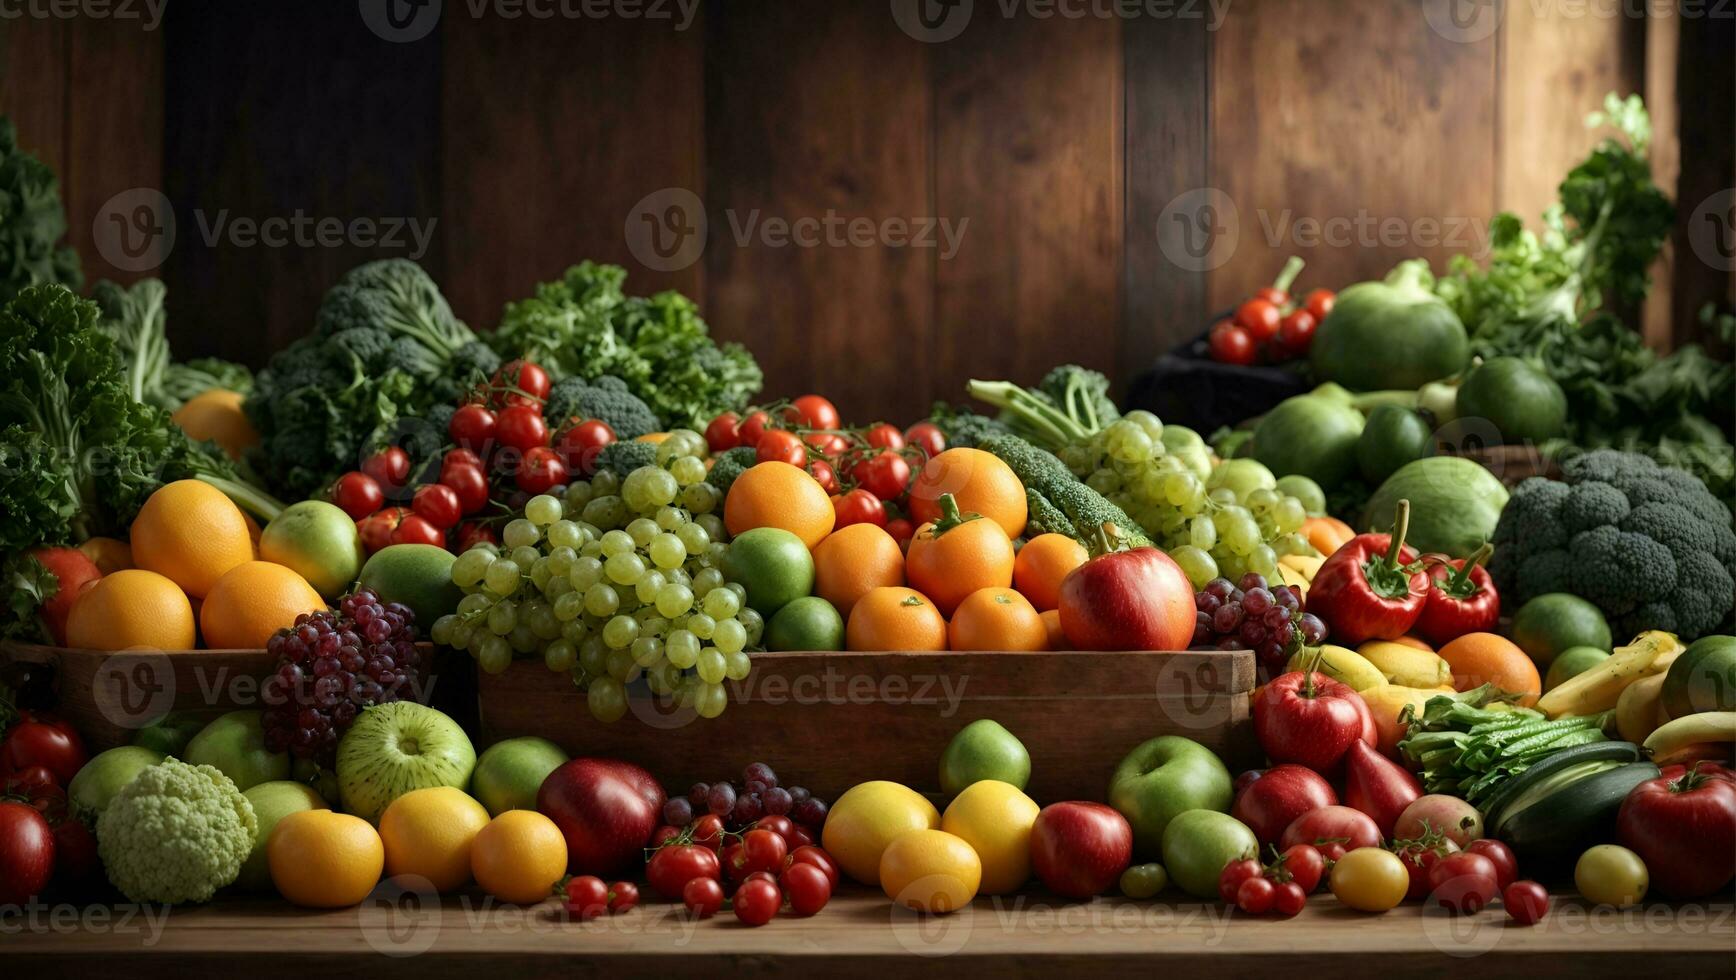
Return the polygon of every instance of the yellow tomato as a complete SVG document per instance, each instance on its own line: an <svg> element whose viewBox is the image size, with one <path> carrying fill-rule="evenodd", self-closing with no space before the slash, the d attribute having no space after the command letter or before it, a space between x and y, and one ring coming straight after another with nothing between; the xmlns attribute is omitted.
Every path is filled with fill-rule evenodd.
<svg viewBox="0 0 1736 980"><path fill-rule="evenodd" d="M1409 885L1409 874L1401 860L1391 852L1379 847L1362 847L1349 852L1335 864L1330 874L1329 885L1333 894L1348 907L1365 912L1385 912L1395 907L1405 898Z"/></svg>

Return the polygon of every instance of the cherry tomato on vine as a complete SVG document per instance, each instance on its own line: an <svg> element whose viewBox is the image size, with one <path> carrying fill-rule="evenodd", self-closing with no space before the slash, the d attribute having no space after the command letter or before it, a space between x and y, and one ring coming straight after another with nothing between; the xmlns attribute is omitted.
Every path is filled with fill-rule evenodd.
<svg viewBox="0 0 1736 980"><path fill-rule="evenodd" d="M684 905L691 914L700 919L709 918L722 908L725 897L721 883L714 878L695 878L688 881L682 891L682 900Z"/></svg>
<svg viewBox="0 0 1736 980"><path fill-rule="evenodd" d="M362 472L374 479L384 491L394 491L402 488L409 475L411 464L408 454L401 447L391 446L377 452L365 459L361 467Z"/></svg>
<svg viewBox="0 0 1736 980"><path fill-rule="evenodd" d="M607 905L608 911L612 914L617 914L628 911L635 907L639 901L639 890L634 883L627 881L618 881L609 885Z"/></svg>
<svg viewBox="0 0 1736 980"><path fill-rule="evenodd" d="M721 817L715 814L708 813L695 820L692 829L692 839L695 844L715 850L719 850L724 840L723 835L724 826Z"/></svg>
<svg viewBox="0 0 1736 980"><path fill-rule="evenodd" d="M484 462L480 455L469 449L462 447L456 447L445 452L442 458L441 465L443 469L449 466L462 465L470 465L480 469L484 467Z"/></svg>
<svg viewBox="0 0 1736 980"><path fill-rule="evenodd" d="M448 424L448 434L455 444L478 454L486 453L497 436L498 419L495 413L484 405L471 403L459 407Z"/></svg>
<svg viewBox="0 0 1736 980"><path fill-rule="evenodd" d="M737 919L749 926L762 926L774 918L782 902L782 895L775 883L766 878L744 881L736 891L733 899L734 911Z"/></svg>
<svg viewBox="0 0 1736 980"><path fill-rule="evenodd" d="M774 873L782 869L787 852L787 845L783 837L770 830L755 829L745 832L741 842L743 863L749 873L760 871Z"/></svg>
<svg viewBox="0 0 1736 980"><path fill-rule="evenodd" d="M1299 308L1285 315L1280 322L1277 339L1288 353L1299 354L1307 351L1311 345L1317 326L1317 319L1305 309Z"/></svg>
<svg viewBox="0 0 1736 980"><path fill-rule="evenodd" d="M828 495L836 495L840 488L834 468L825 460L816 458L808 462L807 467L808 472Z"/></svg>
<svg viewBox="0 0 1736 980"><path fill-rule="evenodd" d="M850 441L844 437L833 432L809 432L802 437L804 442L818 452L830 456L837 456L849 449Z"/></svg>
<svg viewBox="0 0 1736 980"><path fill-rule="evenodd" d="M1299 885L1305 894L1313 892L1318 886L1325 872L1325 860L1318 848L1310 844L1302 843L1293 845L1282 852L1282 868L1290 874L1293 881Z"/></svg>
<svg viewBox="0 0 1736 980"><path fill-rule="evenodd" d="M788 898L794 914L798 916L810 916L823 909L831 896L833 887L830 879L823 870L809 863L790 864L783 872L778 881Z"/></svg>
<svg viewBox="0 0 1736 980"><path fill-rule="evenodd" d="M1315 319L1317 323L1324 320L1332 310L1335 304L1335 294L1332 290L1317 288L1309 292L1304 303L1304 307Z"/></svg>
<svg viewBox="0 0 1736 980"><path fill-rule="evenodd" d="M860 487L866 489L883 501L896 499L905 492L911 477L911 469L908 462L898 453L888 450L884 450L855 464L851 475Z"/></svg>
<svg viewBox="0 0 1736 980"><path fill-rule="evenodd" d="M1241 885L1246 881L1262 877L1264 870L1259 861L1253 858L1243 858L1226 864L1220 873L1218 884L1218 893L1221 900L1230 905L1237 905L1237 896Z"/></svg>
<svg viewBox="0 0 1736 980"><path fill-rule="evenodd" d="M1277 306L1281 307L1287 304L1289 300L1289 294L1283 290L1273 286L1264 286L1255 290L1254 296L1267 301Z"/></svg>
<svg viewBox="0 0 1736 980"><path fill-rule="evenodd" d="M442 466L439 483L451 489L457 495L462 515L470 515L479 512L487 505L489 492L488 480L481 466L461 461L450 461Z"/></svg>
<svg viewBox="0 0 1736 980"><path fill-rule="evenodd" d="M906 443L904 435L897 427L887 423L880 423L873 426L866 431L864 437L868 444L879 448L896 450L904 447Z"/></svg>
<svg viewBox="0 0 1736 980"><path fill-rule="evenodd" d="M1241 881L1237 888L1235 905L1242 911L1254 915L1262 915L1271 910L1276 894L1276 887L1272 881L1259 875Z"/></svg>
<svg viewBox="0 0 1736 980"><path fill-rule="evenodd" d="M577 420L556 439L556 448L568 469L588 478L595 473L597 456L604 447L618 441L612 427L599 419Z"/></svg>
<svg viewBox="0 0 1736 980"><path fill-rule="evenodd" d="M721 878L721 868L716 852L705 846L694 844L667 844L658 848L646 866L646 878L651 887L668 898L680 897L686 884L696 878Z"/></svg>
<svg viewBox="0 0 1736 980"><path fill-rule="evenodd" d="M459 495L453 487L440 483L421 485L412 496L412 511L438 529L443 531L455 526L463 515L462 503Z"/></svg>
<svg viewBox="0 0 1736 980"><path fill-rule="evenodd" d="M546 446L537 446L526 451L515 476L516 485L522 490L531 494L548 493L553 487L566 484L568 477L568 470L559 453Z"/></svg>
<svg viewBox="0 0 1736 980"><path fill-rule="evenodd" d="M397 507L386 507L357 522L358 532L365 549L371 554L393 543L394 533L400 522L410 513L407 508Z"/></svg>
<svg viewBox="0 0 1736 980"><path fill-rule="evenodd" d="M1248 331L1228 321L1221 321L1212 328L1208 336L1208 347L1211 358L1221 363L1241 365L1252 364L1255 354L1255 345Z"/></svg>
<svg viewBox="0 0 1736 980"><path fill-rule="evenodd" d="M377 480L361 471L351 471L338 478L333 484L330 494L331 502L340 508L353 520L360 521L380 509L384 502L384 493Z"/></svg>
<svg viewBox="0 0 1736 980"><path fill-rule="evenodd" d="M867 490L859 487L844 494L834 501L835 511L835 529L861 523L870 523L885 529L888 525L888 517L885 506L879 497Z"/></svg>
<svg viewBox="0 0 1736 980"><path fill-rule="evenodd" d="M807 449L799 436L787 430L777 429L768 429L762 433L756 443L756 461L761 462L781 461L800 468L806 463Z"/></svg>
<svg viewBox="0 0 1736 980"><path fill-rule="evenodd" d="M768 815L760 818L754 822L753 828L765 830L778 835L787 841L793 829L794 824L789 817L781 815Z"/></svg>
<svg viewBox="0 0 1736 980"><path fill-rule="evenodd" d="M1303 887L1295 881L1281 883L1276 886L1271 909L1284 918L1290 918L1300 913L1307 903L1307 893Z"/></svg>
<svg viewBox="0 0 1736 980"><path fill-rule="evenodd" d="M741 423L738 429L739 446L756 446L770 419L768 414L763 411L756 411L749 414Z"/></svg>
<svg viewBox="0 0 1736 980"><path fill-rule="evenodd" d="M609 908L609 888L601 879L594 876L583 875L570 878L565 887L563 904L567 914L581 920L587 920L601 915Z"/></svg>
<svg viewBox="0 0 1736 980"><path fill-rule="evenodd" d="M1254 341L1261 342L1268 340L1278 332L1281 316L1279 305L1270 299L1258 297L1244 301L1238 308L1235 315L1235 323L1248 331Z"/></svg>
<svg viewBox="0 0 1736 980"><path fill-rule="evenodd" d="M550 389L549 375L537 364L517 358L502 365L491 378L490 386L495 389L495 397L499 404L506 407L517 406L539 407L547 399Z"/></svg>
<svg viewBox="0 0 1736 980"><path fill-rule="evenodd" d="M1464 849L1468 853L1479 854L1490 860L1495 868L1497 884L1503 888L1516 880L1518 867L1516 858L1512 850L1504 842L1491 838L1479 838L1468 843Z"/></svg>
<svg viewBox="0 0 1736 980"><path fill-rule="evenodd" d="M1524 880L1509 883L1502 892L1502 901L1508 915L1515 921L1523 925L1532 925L1544 918L1548 910L1548 894L1544 886L1534 881Z"/></svg>
<svg viewBox="0 0 1736 980"><path fill-rule="evenodd" d="M497 437L502 444L523 452L548 445L549 431L540 409L530 406L519 405L503 409L497 416Z"/></svg>
<svg viewBox="0 0 1736 980"><path fill-rule="evenodd" d="M785 412L785 418L793 423L807 428L826 429L837 429L840 425L840 417L838 411L831 401L817 394L810 394L796 398Z"/></svg>
<svg viewBox="0 0 1736 980"><path fill-rule="evenodd" d="M938 455L946 449L946 440L943 432L933 423L925 421L916 423L905 430L904 436L908 444L920 448L930 457Z"/></svg>
<svg viewBox="0 0 1736 980"><path fill-rule="evenodd" d="M458 527L456 552L461 553L480 543L499 544L498 536L491 526L473 521L466 521Z"/></svg>
<svg viewBox="0 0 1736 980"><path fill-rule="evenodd" d="M445 547L445 532L426 518L418 514L412 513L401 519L391 533L390 542L394 544L426 544L441 547Z"/></svg>
<svg viewBox="0 0 1736 980"><path fill-rule="evenodd" d="M716 416L707 426L704 433L711 453L718 454L741 444L740 428L741 424L740 416L731 410Z"/></svg>
<svg viewBox="0 0 1736 980"><path fill-rule="evenodd" d="M1436 862L1429 872L1431 897L1450 911L1463 914L1475 913L1494 900L1499 891L1496 868L1493 861L1481 854L1467 851L1448 855Z"/></svg>

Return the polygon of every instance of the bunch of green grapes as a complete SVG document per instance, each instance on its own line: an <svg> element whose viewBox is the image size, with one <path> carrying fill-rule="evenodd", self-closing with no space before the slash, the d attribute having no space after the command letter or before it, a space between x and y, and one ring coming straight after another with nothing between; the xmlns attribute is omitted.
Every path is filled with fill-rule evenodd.
<svg viewBox="0 0 1736 980"><path fill-rule="evenodd" d="M728 701L724 681L745 679L751 669L747 651L760 643L764 619L745 604L745 588L726 580L719 567L728 547L716 489L705 483L704 438L680 429L658 446L657 463L620 476L607 470L569 485L563 499L544 494L528 500L523 515L504 526L501 548L480 544L455 559L451 579L465 592L455 614L441 617L430 630L433 641L469 651L485 672L503 672L516 657L540 655L551 671L567 672L586 693L590 712L601 721L615 721L627 711L627 686L642 679L653 694L673 697L706 719L720 715Z"/></svg>
<svg viewBox="0 0 1736 980"><path fill-rule="evenodd" d="M1271 578L1282 555L1313 551L1299 530L1308 515L1303 502L1277 490L1271 472L1254 460L1228 460L1214 468L1208 448L1198 433L1180 426L1165 426L1152 412L1133 411L1093 435L1089 440L1065 448L1060 457L1078 477L1127 512L1181 567L1197 590L1220 575L1234 581L1250 570Z"/></svg>

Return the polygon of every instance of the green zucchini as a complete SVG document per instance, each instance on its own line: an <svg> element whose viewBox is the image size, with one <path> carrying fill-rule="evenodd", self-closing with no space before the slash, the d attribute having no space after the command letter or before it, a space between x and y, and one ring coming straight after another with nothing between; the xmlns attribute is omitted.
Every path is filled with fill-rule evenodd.
<svg viewBox="0 0 1736 980"><path fill-rule="evenodd" d="M1574 853L1588 841L1612 839L1617 814L1624 799L1638 784L1659 777L1659 767L1649 762L1633 762L1601 769L1554 787L1522 808L1510 806L1497 835L1524 859L1548 861ZM1594 760L1581 765L1594 766L1601 764Z"/></svg>
<svg viewBox="0 0 1736 980"><path fill-rule="evenodd" d="M1571 766L1597 761L1608 762L1610 766L1634 762L1641 758L1640 748L1631 742L1601 741L1567 748L1543 757L1509 778L1494 790L1484 804L1485 824L1492 836L1503 819L1509 804L1533 787L1540 786L1553 775Z"/></svg>

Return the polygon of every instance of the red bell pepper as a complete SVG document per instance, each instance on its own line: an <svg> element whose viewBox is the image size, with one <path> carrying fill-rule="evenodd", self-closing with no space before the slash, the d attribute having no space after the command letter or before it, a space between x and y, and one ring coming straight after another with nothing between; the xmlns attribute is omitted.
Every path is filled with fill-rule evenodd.
<svg viewBox="0 0 1736 980"><path fill-rule="evenodd" d="M1415 632L1438 648L1454 638L1473 632L1490 632L1496 626L1500 610L1499 596L1483 563L1493 551L1492 545L1486 543L1468 559L1452 560L1443 555L1425 556L1424 561L1428 568L1429 586L1422 611L1413 627Z"/></svg>
<svg viewBox="0 0 1736 980"><path fill-rule="evenodd" d="M1312 582L1306 598L1306 610L1326 622L1335 641L1352 647L1368 639L1398 639L1410 630L1422 612L1429 589L1429 578L1421 567L1416 550L1404 545L1409 519L1409 501L1400 500L1392 534L1365 533L1352 538L1326 560Z"/></svg>

